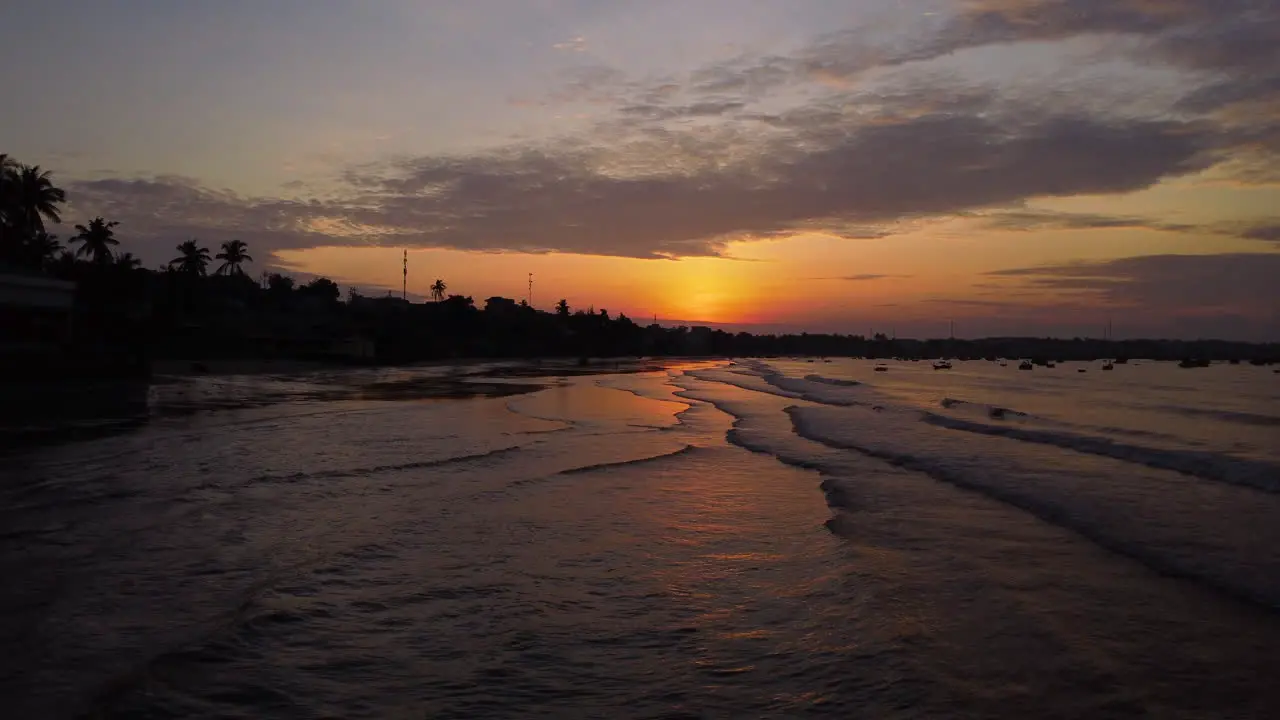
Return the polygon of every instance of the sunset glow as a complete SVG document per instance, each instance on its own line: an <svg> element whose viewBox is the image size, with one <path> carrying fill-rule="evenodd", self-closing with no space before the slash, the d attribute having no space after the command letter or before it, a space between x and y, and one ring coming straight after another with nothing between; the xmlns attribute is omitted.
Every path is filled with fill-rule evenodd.
<svg viewBox="0 0 1280 720"><path fill-rule="evenodd" d="M66 0L6 9L0 28L0 58L9 69L38 52L50 57L37 69L0 75L9 113L0 150L53 171L70 196L70 223L101 214L120 222L118 236L148 267L167 260L181 240L246 240L261 270L323 275L369 294L400 291L402 250L409 249L408 292L422 299L438 277L456 294L526 298L528 273L534 273L533 305L547 310L558 300L650 320L857 333L880 327L915 335L939 334L955 319L962 334L1089 334L1113 317L1118 335L1275 339L1280 329L1280 142L1274 121L1280 107L1280 10L1248 1L951 0L739 3L733 0L609 4L571 0L477 3L280 1L269 12L253 3L160 4L129 0L89 3Z"/></svg>

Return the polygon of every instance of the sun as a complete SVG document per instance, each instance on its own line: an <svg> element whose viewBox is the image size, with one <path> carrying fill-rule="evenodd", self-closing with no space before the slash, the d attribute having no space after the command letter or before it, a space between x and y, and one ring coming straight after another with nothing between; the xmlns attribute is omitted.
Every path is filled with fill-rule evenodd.
<svg viewBox="0 0 1280 720"><path fill-rule="evenodd" d="M660 305L663 309L663 314L673 319L725 323L740 321L752 301L753 282L743 275L741 268L735 268L736 262L720 258L690 258L674 263L675 267L666 269Z"/></svg>

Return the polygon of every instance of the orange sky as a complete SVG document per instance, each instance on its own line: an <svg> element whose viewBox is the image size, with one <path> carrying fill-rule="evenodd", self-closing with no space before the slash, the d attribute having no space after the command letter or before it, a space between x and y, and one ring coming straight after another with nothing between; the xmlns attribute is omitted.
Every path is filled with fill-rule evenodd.
<svg viewBox="0 0 1280 720"><path fill-rule="evenodd" d="M101 215L118 222L122 247L153 266L168 262L177 243L193 237L212 247L235 237L249 242L254 268L328 276L368 292L399 291L401 249L410 249L409 291L423 297L436 277L479 302L492 295L523 298L532 271L535 305L547 309L557 300L648 318L823 331L940 334L957 318L957 333L1089 334L1114 316L1119 334L1280 338L1280 131L1280 10L1245 0L917 0L601 3L571 0L426 3L392 0L373 6L282 0L274 6L70 1L81 21L70 27L50 4L27 3L0 28L0 63L9 68L41 56L39 72L0 74L0 93L23 112L8 118L2 152L49 169L69 192L69 223Z"/></svg>

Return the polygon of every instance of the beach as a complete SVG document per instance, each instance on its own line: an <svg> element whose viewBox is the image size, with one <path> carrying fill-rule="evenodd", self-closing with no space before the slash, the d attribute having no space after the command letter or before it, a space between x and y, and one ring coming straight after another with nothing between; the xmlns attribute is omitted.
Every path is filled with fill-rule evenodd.
<svg viewBox="0 0 1280 720"><path fill-rule="evenodd" d="M1190 371L1148 362L1102 370L1084 362L1028 372L978 360L936 372L926 363L893 362L885 373L866 360L760 359L623 364L604 374L563 364L490 363L401 368L292 368L248 374L163 374L129 425L5 455L0 569L11 581L0 596L7 656L0 662L1 692L13 717L192 718L865 717L1270 717L1280 714L1280 693L1268 679L1280 647L1280 416L1280 379L1267 368L1220 365Z"/></svg>

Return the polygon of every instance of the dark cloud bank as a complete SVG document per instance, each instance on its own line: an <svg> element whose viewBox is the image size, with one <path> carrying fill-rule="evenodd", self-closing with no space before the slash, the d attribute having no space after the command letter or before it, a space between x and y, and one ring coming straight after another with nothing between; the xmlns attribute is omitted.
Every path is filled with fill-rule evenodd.
<svg viewBox="0 0 1280 720"><path fill-rule="evenodd" d="M467 156L417 157L347 170L343 199L305 202L235 196L179 178L115 179L69 183L77 212L114 217L158 261L177 240L194 235L213 242L241 236L258 251L342 244L396 244L476 250L551 251L650 258L716 255L733 238L773 236L804 227L861 237L888 234L875 228L912 218L976 212L1001 229L1149 227L1181 233L1198 229L1153 219L1035 213L1007 209L1036 196L1127 192L1228 162L1246 182L1280 182L1280 118L1264 113L1231 113L1241 102L1280 105L1280 3L1268 0L969 0L944 22L890 48L857 31L830 36L793 57L746 57L681 78L645 85L606 67L578 73L562 98L613 102L616 116L585 136ZM912 71L918 64L969 49L995 44L1066 39L1085 35L1115 39L1130 62L1176 69L1186 75L1186 90L1171 107L1144 114L1082 110L1077 98L1056 94L1001 94ZM1177 260L1137 258L1111 267L1132 288L1202 279L1206 266ZM785 113L762 111L760 101L774 93L819 85L808 104ZM891 91L869 91L854 82L872 72L897 72ZM1047 287L1071 287L1086 281L1061 271L1035 276ZM1274 224L1240 230L1239 235L1264 242L1280 239ZM1274 267L1274 256L1265 256L1256 265ZM831 90L831 80L849 83Z"/></svg>

